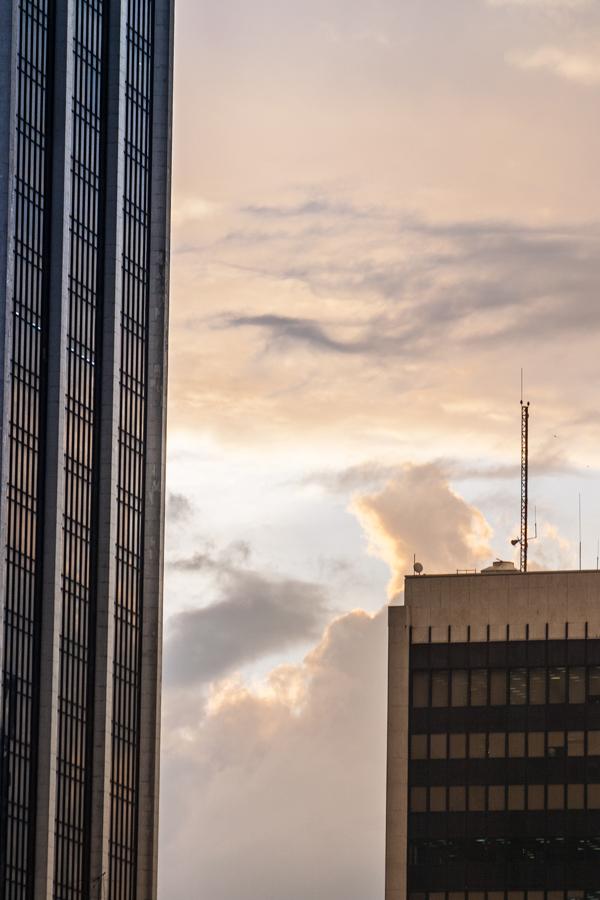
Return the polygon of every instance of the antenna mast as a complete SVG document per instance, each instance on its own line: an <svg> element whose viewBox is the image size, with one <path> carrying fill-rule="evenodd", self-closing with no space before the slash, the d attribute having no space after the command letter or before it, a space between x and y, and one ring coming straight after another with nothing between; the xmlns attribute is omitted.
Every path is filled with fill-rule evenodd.
<svg viewBox="0 0 600 900"><path fill-rule="evenodd" d="M521 398L521 522L520 545L520 571L527 573L528 553L528 471L529 449L529 414L530 404L525 402Z"/></svg>

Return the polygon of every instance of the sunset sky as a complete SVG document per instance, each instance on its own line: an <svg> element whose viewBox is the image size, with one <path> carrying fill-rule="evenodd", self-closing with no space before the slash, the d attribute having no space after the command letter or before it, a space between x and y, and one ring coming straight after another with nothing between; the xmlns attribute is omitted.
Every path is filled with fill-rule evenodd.
<svg viewBox="0 0 600 900"><path fill-rule="evenodd" d="M583 565L596 569L600 528L600 414L598 404L600 297L600 4L589 0L177 0L176 70L161 859L161 900L379 900L383 896L385 751L386 604L401 601L402 580L416 554L428 573L480 568L498 557L515 559L509 540L518 534L520 370L525 369L526 398L532 400L531 493L541 536L530 548L533 566L574 569L578 564L578 494L583 503Z"/></svg>

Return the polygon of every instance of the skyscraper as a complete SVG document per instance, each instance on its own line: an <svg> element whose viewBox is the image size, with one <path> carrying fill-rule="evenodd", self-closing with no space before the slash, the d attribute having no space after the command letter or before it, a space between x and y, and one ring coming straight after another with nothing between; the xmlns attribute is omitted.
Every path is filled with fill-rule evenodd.
<svg viewBox="0 0 600 900"><path fill-rule="evenodd" d="M2 0L0 7L0 443L0 900L152 900L156 894L156 872L164 493L164 450L172 93L172 0Z"/></svg>
<svg viewBox="0 0 600 900"><path fill-rule="evenodd" d="M406 606L390 608L388 784L386 900L600 900L600 574L596 572L512 573L496 565L491 574L411 577L406 580Z"/></svg>

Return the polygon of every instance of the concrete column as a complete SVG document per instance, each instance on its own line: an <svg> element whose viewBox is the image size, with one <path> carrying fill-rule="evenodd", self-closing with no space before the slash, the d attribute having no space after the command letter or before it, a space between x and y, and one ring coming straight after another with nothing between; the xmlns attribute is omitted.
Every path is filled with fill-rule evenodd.
<svg viewBox="0 0 600 900"><path fill-rule="evenodd" d="M4 2L0 4L0 120L4 125L0 130L0 237L0 340L0 550L3 560L7 539L7 521L6 484L8 476L8 434L6 417L9 409L10 393L10 364L12 333L12 306L14 275L14 198L13 187L16 134L15 119L16 87L13 75L16 69L16 3ZM0 566L0 673L3 665L4 621L4 607L6 567L2 562ZM0 682L0 722L2 706L2 686Z"/></svg>
<svg viewBox="0 0 600 900"><path fill-rule="evenodd" d="M166 449L167 341L169 280L173 48L173 26L174 8L172 0L158 0L155 10L151 214L147 441L143 605L139 778L137 900L155 900L157 891L158 817L163 608L164 493Z"/></svg>
<svg viewBox="0 0 600 900"><path fill-rule="evenodd" d="M408 738L409 670L410 610L406 607L390 607L389 612L388 726L387 804L385 900L406 900L407 882L408 802L408 763L409 753Z"/></svg>
<svg viewBox="0 0 600 900"><path fill-rule="evenodd" d="M113 667L114 649L114 605L116 585L116 546L119 403L119 369L121 353L122 270L124 154L124 90L126 71L126 4L119 0L110 0L107 69L107 100L106 173L104 241L105 257L103 295L103 333L102 340L100 438L99 458L100 480L98 515L98 550L95 667L94 732L92 771L90 879L90 898L105 897L109 870L110 792L112 754Z"/></svg>
<svg viewBox="0 0 600 900"><path fill-rule="evenodd" d="M70 245L69 216L71 201L71 168L72 122L71 105L73 73L73 14L68 0L57 0L55 11L54 79L51 188L48 194L50 201L50 265L47 382L47 419L44 461L45 465L45 489L43 565L43 599L40 670L38 766L37 795L35 895L40 900L50 900L53 894L55 851L55 819L58 731L59 645L61 618L61 583L63 548L64 466L66 368L68 309L68 278Z"/></svg>

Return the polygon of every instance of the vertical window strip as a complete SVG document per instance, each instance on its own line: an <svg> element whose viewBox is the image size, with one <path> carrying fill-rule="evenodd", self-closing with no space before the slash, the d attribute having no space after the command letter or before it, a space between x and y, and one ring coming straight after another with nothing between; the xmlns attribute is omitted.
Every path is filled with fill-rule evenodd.
<svg viewBox="0 0 600 900"><path fill-rule="evenodd" d="M112 750L110 854L110 900L132 900L136 894L136 845L137 841L141 634L143 606L142 577L146 432L148 325L148 278L152 52L153 0L128 0L127 29L127 66L125 90L125 184L123 200L123 299L122 303L117 505L117 589L115 601L114 700L112 731Z"/></svg>
<svg viewBox="0 0 600 900"><path fill-rule="evenodd" d="M36 561L39 529L39 456L42 427L41 394L43 332L45 328L43 270L45 227L45 206L48 0L21 0L18 6L16 138L14 264L14 291L12 299L12 342L10 366L9 453L7 496L7 573L4 628L3 703L0 713L0 737L4 759L0 776L0 808L5 846L0 848L0 889L9 900L26 900L31 875L29 866L34 836L31 815L35 786L34 764L36 731L34 695L35 661L37 650L37 602Z"/></svg>
<svg viewBox="0 0 600 900"><path fill-rule="evenodd" d="M95 601L93 582L94 514L93 503L95 448L95 409L99 309L100 185L101 180L103 9L102 0L80 0L75 4L74 51L73 135L71 181L69 288L69 311L67 341L67 389L65 407L66 432L64 465L65 475L59 693L58 714L58 749L54 900L82 900L86 893L84 851L86 806L88 729L93 726L88 705L93 653L89 640Z"/></svg>

